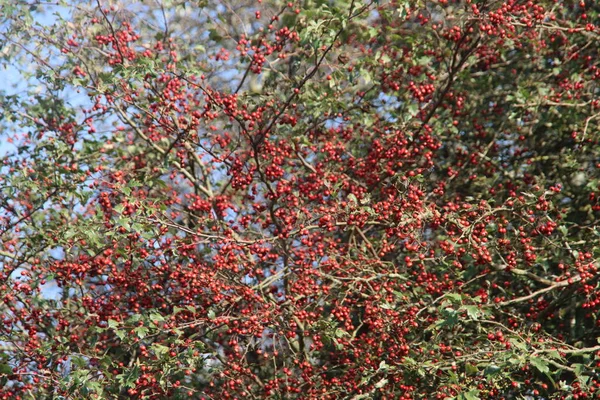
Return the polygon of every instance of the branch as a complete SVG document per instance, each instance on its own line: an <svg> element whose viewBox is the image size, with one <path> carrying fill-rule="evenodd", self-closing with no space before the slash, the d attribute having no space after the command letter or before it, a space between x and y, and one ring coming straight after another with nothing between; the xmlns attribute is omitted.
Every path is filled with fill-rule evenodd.
<svg viewBox="0 0 600 400"><path fill-rule="evenodd" d="M146 142L154 149L162 155L166 157L167 152L151 140L131 119L120 107L116 106L115 108L118 113L135 132ZM174 160L173 163L179 172L183 174L186 178L190 180L194 186L204 193L206 196L211 197L211 191L205 187L201 185L197 178L195 177L178 162L179 161Z"/></svg>
<svg viewBox="0 0 600 400"><path fill-rule="evenodd" d="M554 290L558 288L565 287L577 282L581 281L581 276L577 276L572 278L555 283L551 286L541 289L528 295L509 300L503 302L497 303L497 306L504 306L516 303L527 301L540 295L547 292Z"/></svg>

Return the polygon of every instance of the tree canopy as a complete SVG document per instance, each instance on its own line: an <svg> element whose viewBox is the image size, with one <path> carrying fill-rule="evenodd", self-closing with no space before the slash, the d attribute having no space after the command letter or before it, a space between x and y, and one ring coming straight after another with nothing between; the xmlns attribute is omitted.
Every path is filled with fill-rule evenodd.
<svg viewBox="0 0 600 400"><path fill-rule="evenodd" d="M0 1L0 62L8 81L1 92L0 247L0 399L593 399L600 393L600 145L600 6L596 1L546 0L296 0Z"/></svg>

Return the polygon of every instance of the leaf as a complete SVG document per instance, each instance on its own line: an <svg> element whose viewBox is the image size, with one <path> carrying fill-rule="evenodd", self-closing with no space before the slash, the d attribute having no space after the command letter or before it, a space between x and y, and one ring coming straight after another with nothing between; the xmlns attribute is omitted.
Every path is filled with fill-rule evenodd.
<svg viewBox="0 0 600 400"><path fill-rule="evenodd" d="M417 363L413 358L409 357L404 357L403 359L403 363L409 365L416 365Z"/></svg>
<svg viewBox="0 0 600 400"><path fill-rule="evenodd" d="M548 357L555 359L562 359L562 358L560 354L557 350L553 350L551 351L546 353Z"/></svg>
<svg viewBox="0 0 600 400"><path fill-rule="evenodd" d="M436 326L441 327L452 327L456 325L459 321L458 319L458 315L457 311L451 308L447 308L443 310L442 311L442 315L445 319L438 320L435 324Z"/></svg>
<svg viewBox="0 0 600 400"><path fill-rule="evenodd" d="M388 383L388 379L384 378L377 382L374 386L375 388L379 389L383 387Z"/></svg>
<svg viewBox="0 0 600 400"><path fill-rule="evenodd" d="M222 36L218 33L216 29L211 29L209 32L209 39L217 42L221 40L222 38Z"/></svg>
<svg viewBox="0 0 600 400"><path fill-rule="evenodd" d="M568 235L568 228L566 226L562 225L561 224L558 228L558 229L563 235L563 236L567 237Z"/></svg>
<svg viewBox="0 0 600 400"><path fill-rule="evenodd" d="M151 349L156 355L160 357L164 355L170 350L169 347L163 345L158 343L152 343L150 347L151 347Z"/></svg>
<svg viewBox="0 0 600 400"><path fill-rule="evenodd" d="M156 321L161 322L165 320L165 318L160 313L156 312L151 312L149 316L149 319L152 321Z"/></svg>
<svg viewBox="0 0 600 400"><path fill-rule="evenodd" d="M216 317L215 311L213 310L209 310L207 314L208 319L210 320L214 320Z"/></svg>
<svg viewBox="0 0 600 400"><path fill-rule="evenodd" d="M142 232L145 230L143 225L139 223L135 222L132 225L132 230L137 233Z"/></svg>
<svg viewBox="0 0 600 400"><path fill-rule="evenodd" d="M335 331L335 336L339 338L346 336L347 336L351 335L346 331L340 328L337 328Z"/></svg>
<svg viewBox="0 0 600 400"><path fill-rule="evenodd" d="M379 365L379 370L383 372L387 371L389 369L389 365L384 361L386 360L382 360Z"/></svg>
<svg viewBox="0 0 600 400"><path fill-rule="evenodd" d="M2 363L1 365L0 363L0 375L13 374L13 368L11 367L6 363Z"/></svg>
<svg viewBox="0 0 600 400"><path fill-rule="evenodd" d="M122 382L123 386L130 388L136 387L135 386L135 382L139 376L140 372L139 367L135 366L134 367L129 370L129 371L119 375L120 379Z"/></svg>
<svg viewBox="0 0 600 400"><path fill-rule="evenodd" d="M454 303L461 303L463 298L462 295L455 293L447 293L444 297L449 299Z"/></svg>
<svg viewBox="0 0 600 400"><path fill-rule="evenodd" d="M148 328L144 326L141 326L134 329L135 332L140 339L143 339L147 334L149 330Z"/></svg>
<svg viewBox="0 0 600 400"><path fill-rule="evenodd" d="M519 340L515 338L509 338L509 341L511 345L520 350L525 351L527 350L527 345L520 340Z"/></svg>
<svg viewBox="0 0 600 400"><path fill-rule="evenodd" d="M493 376L498 374L501 370L498 366L491 364L493 365L488 365L484 370L484 375L487 376Z"/></svg>
<svg viewBox="0 0 600 400"><path fill-rule="evenodd" d="M465 370L467 375L476 375L479 371L479 370L475 365L468 363L465 366Z"/></svg>
<svg viewBox="0 0 600 400"><path fill-rule="evenodd" d="M115 320L111 319L109 319L108 322L108 327L112 329L114 329L118 327L119 326L119 322Z"/></svg>
<svg viewBox="0 0 600 400"><path fill-rule="evenodd" d="M582 375L586 370L587 369L585 365L578 363L572 365L575 371L575 374L578 378L582 376Z"/></svg>
<svg viewBox="0 0 600 400"><path fill-rule="evenodd" d="M547 361L541 358L537 357L531 357L530 360L531 365L535 366L539 371L545 374L549 372L550 370Z"/></svg>
<svg viewBox="0 0 600 400"><path fill-rule="evenodd" d="M89 381L86 383L86 387L88 391L88 392L95 393L101 395L102 395L103 391L104 390L102 385L99 382L95 381Z"/></svg>
<svg viewBox="0 0 600 400"><path fill-rule="evenodd" d="M418 65L430 65L431 63L432 57L428 56L425 56L421 57L416 60Z"/></svg>
<svg viewBox="0 0 600 400"><path fill-rule="evenodd" d="M479 397L480 391L476 389L473 389L468 392L462 393L458 396L458 399L467 400L478 400L481 398Z"/></svg>
<svg viewBox="0 0 600 400"><path fill-rule="evenodd" d="M457 374L453 371L448 371L448 374L449 378L448 378L450 383L455 384L459 384L459 378Z"/></svg>
<svg viewBox="0 0 600 400"><path fill-rule="evenodd" d="M77 356L72 358L71 360L73 364L74 365L80 368L84 368L86 365L86 361L81 357Z"/></svg>
<svg viewBox="0 0 600 400"><path fill-rule="evenodd" d="M476 321L481 313L481 311L478 306L471 305L468 305L463 307L463 308L467 313L467 314L471 319Z"/></svg>

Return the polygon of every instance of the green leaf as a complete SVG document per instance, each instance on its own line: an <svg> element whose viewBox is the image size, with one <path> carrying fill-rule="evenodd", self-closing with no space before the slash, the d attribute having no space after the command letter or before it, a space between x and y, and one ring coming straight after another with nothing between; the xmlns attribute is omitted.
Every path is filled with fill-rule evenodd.
<svg viewBox="0 0 600 400"><path fill-rule="evenodd" d="M143 339L147 334L149 330L148 328L144 326L141 326L134 329L135 332L140 339Z"/></svg>
<svg viewBox="0 0 600 400"><path fill-rule="evenodd" d="M120 375L118 375L119 380L121 381L123 386L130 388L136 387L135 386L135 382L139 376L140 375L140 371L138 366L134 366L134 367Z"/></svg>
<svg viewBox="0 0 600 400"><path fill-rule="evenodd" d="M587 369L585 365L578 363L577 364L573 364L572 368L573 367L575 371L575 374L578 378L582 376L582 375Z"/></svg>
<svg viewBox="0 0 600 400"><path fill-rule="evenodd" d="M388 383L388 379L384 379L386 378L382 379L375 384L374 387L378 389L382 388Z"/></svg>
<svg viewBox="0 0 600 400"><path fill-rule="evenodd" d="M522 341L516 338L512 338L512 336L509 340L510 344L516 348L522 351L526 351L527 349L527 345Z"/></svg>
<svg viewBox="0 0 600 400"><path fill-rule="evenodd" d="M491 364L493 365L488 365L484 370L484 375L487 376L493 376L498 374L501 370L498 366Z"/></svg>
<svg viewBox="0 0 600 400"><path fill-rule="evenodd" d="M210 29L209 32L209 38L210 40L214 40L215 42L219 42L222 38L222 37L218 32L216 29Z"/></svg>
<svg viewBox="0 0 600 400"><path fill-rule="evenodd" d="M216 317L215 311L213 310L209 310L207 314L207 316L209 319L210 320L214 320Z"/></svg>
<svg viewBox="0 0 600 400"><path fill-rule="evenodd" d="M161 357L163 356L170 350L169 347L163 345L158 343L152 343L150 347L151 347L151 349L157 356Z"/></svg>
<svg viewBox="0 0 600 400"><path fill-rule="evenodd" d="M135 222L132 224L132 228L134 232L143 232L145 230L143 225L139 223Z"/></svg>
<svg viewBox="0 0 600 400"><path fill-rule="evenodd" d="M149 316L149 319L152 321L157 321L161 322L165 320L165 318L160 313L156 312L151 312Z"/></svg>
<svg viewBox="0 0 600 400"><path fill-rule="evenodd" d="M457 311L451 308L447 308L443 310L442 311L442 317L445 319L438 320L435 324L436 326L441 327L452 327L456 325L459 321L458 319L458 315Z"/></svg>
<svg viewBox="0 0 600 400"><path fill-rule="evenodd" d="M86 384L86 389L87 387L88 392L95 393L101 396L104 390L103 386L98 382L96 381L88 381Z"/></svg>
<svg viewBox="0 0 600 400"><path fill-rule="evenodd" d="M451 303L458 303L458 304L462 303L462 299L463 299L462 295L455 293L447 293L444 297L449 299L453 302Z"/></svg>
<svg viewBox="0 0 600 400"><path fill-rule="evenodd" d="M84 368L87 364L85 360L81 357L77 356L76 357L72 357L71 362L72 360L73 365L77 366L79 368Z"/></svg>
<svg viewBox="0 0 600 400"><path fill-rule="evenodd" d="M388 370L389 369L389 365L384 361L386 360L382 360L379 365L379 369L377 370L384 372Z"/></svg>
<svg viewBox="0 0 600 400"><path fill-rule="evenodd" d="M475 365L468 363L465 366L465 370L467 375L476 375L479 371L479 370Z"/></svg>
<svg viewBox="0 0 600 400"><path fill-rule="evenodd" d="M468 305L463 307L463 308L467 313L467 314L471 319L476 321L481 313L481 311L478 306L471 305Z"/></svg>
<svg viewBox="0 0 600 400"><path fill-rule="evenodd" d="M549 372L550 371L548 365L547 361L541 358L537 357L531 357L530 360L531 365L535 366L539 371L545 374Z"/></svg>
<svg viewBox="0 0 600 400"><path fill-rule="evenodd" d="M114 329L118 327L119 326L119 322L115 320L111 319L109 319L108 322L108 327L112 329Z"/></svg>
<svg viewBox="0 0 600 400"><path fill-rule="evenodd" d="M409 357L404 357L403 359L403 363L409 365L416 365L417 363L413 358Z"/></svg>
<svg viewBox="0 0 600 400"><path fill-rule="evenodd" d="M6 363L2 363L1 365L0 363L0 375L9 374L13 374L13 368L11 367Z"/></svg>
<svg viewBox="0 0 600 400"><path fill-rule="evenodd" d="M335 336L339 338L351 335L348 332L343 329L339 328L338 327L335 331Z"/></svg>
<svg viewBox="0 0 600 400"><path fill-rule="evenodd" d="M476 389L474 389L467 392L466 392L459 394L458 399L465 400L478 400L481 398L479 397L480 391Z"/></svg>

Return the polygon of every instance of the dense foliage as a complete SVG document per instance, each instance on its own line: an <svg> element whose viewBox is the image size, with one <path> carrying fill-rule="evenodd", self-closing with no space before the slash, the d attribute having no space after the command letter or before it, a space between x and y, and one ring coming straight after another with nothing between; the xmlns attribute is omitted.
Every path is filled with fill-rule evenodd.
<svg viewBox="0 0 600 400"><path fill-rule="evenodd" d="M1 93L3 153L0 186L0 399L592 399L600 394L600 224L600 6L596 1L450 0L425 1L311 0L81 1L46 2L2 0L0 38L2 63L15 85Z"/></svg>

